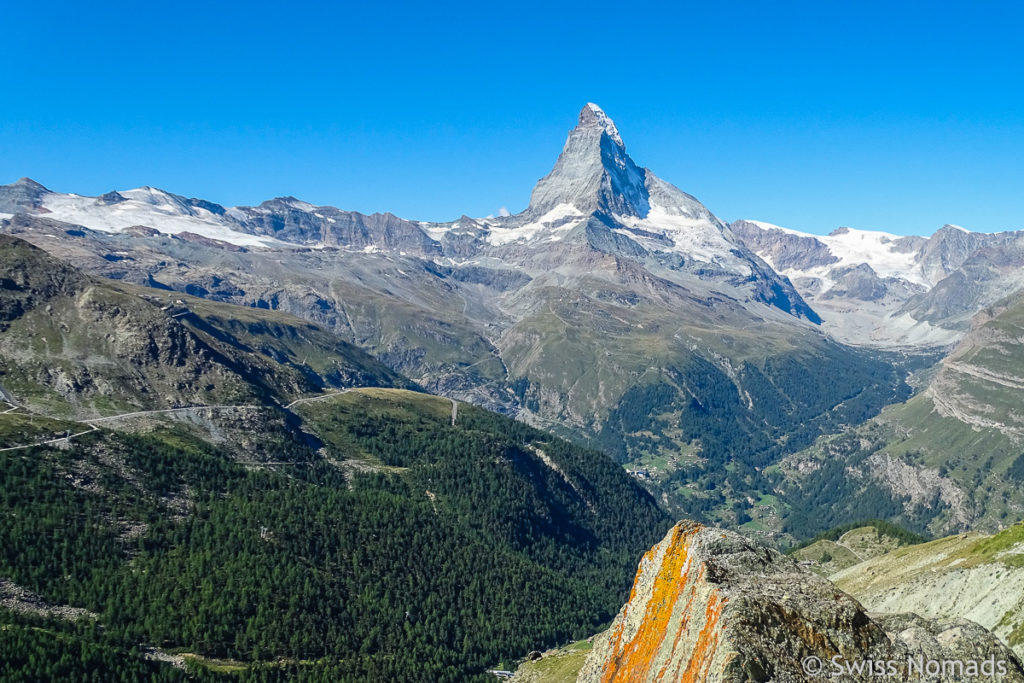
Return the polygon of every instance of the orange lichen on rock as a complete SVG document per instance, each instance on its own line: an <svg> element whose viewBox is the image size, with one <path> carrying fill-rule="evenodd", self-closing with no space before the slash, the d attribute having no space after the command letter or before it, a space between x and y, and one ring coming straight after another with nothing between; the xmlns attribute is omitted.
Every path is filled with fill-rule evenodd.
<svg viewBox="0 0 1024 683"><path fill-rule="evenodd" d="M835 585L777 551L730 531L706 528L692 522L680 522L641 560L629 602L621 609L611 628L598 636L577 678L577 683L738 683L809 680L804 667L809 657L828 663L837 652L849 662L907 661L907 657L955 661L981 656L1007 662L1007 682L1024 683L1024 665L999 639L968 620L928 620L915 615L868 615L857 601L841 592ZM945 683L990 680L982 677L954 675L934 679ZM843 677L869 683L871 676Z"/></svg>
<svg viewBox="0 0 1024 683"><path fill-rule="evenodd" d="M687 666L680 679L680 683L700 683L706 679L709 673L718 648L720 631L719 623L727 600L717 592L713 592L706 606L704 624L699 634L688 661Z"/></svg>
<svg viewBox="0 0 1024 683"><path fill-rule="evenodd" d="M704 579L704 565L699 563L695 571L689 549L690 540L702 527L696 524L682 525L673 528L668 539L645 555L641 566L656 572L652 581L643 570L638 575L631 593L631 603L642 593L650 593L637 624L637 614L620 621L610 636L609 649L613 654L606 662L601 673L601 682L662 680L670 670L675 671L685 662L687 671L706 670L710 665L717 642L717 625L726 601L715 591L710 591L710 598L703 609L694 601L709 598L701 587L708 587ZM693 649L688 655L676 651L689 631L689 623L696 614L703 614L703 622L695 625L701 627ZM670 634L674 635L669 648L664 647ZM690 642L683 642L682 647L690 648ZM635 624L635 630L628 627L630 623Z"/></svg>

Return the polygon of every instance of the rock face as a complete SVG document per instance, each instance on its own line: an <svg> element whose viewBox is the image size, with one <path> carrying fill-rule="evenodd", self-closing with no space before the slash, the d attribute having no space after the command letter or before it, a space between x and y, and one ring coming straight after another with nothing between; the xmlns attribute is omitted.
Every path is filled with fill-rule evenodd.
<svg viewBox="0 0 1024 683"><path fill-rule="evenodd" d="M777 270L782 271L791 269L803 271L826 266L839 262L839 258L833 254L825 243L815 236L796 234L789 231L768 229L753 221L737 220L730 225L732 232L763 258L772 263Z"/></svg>
<svg viewBox="0 0 1024 683"><path fill-rule="evenodd" d="M1012 651L979 625L962 619L934 621L912 615L869 615L859 603L827 580L801 567L794 560L734 533L682 521L642 559L631 595L608 631L600 635L578 678L581 683L661 681L697 682L804 681L819 675L846 681L872 680L882 670L887 680L991 680L983 673L989 665L1005 681L1024 681L1024 669Z"/></svg>
<svg viewBox="0 0 1024 683"><path fill-rule="evenodd" d="M732 233L782 275L788 277L803 298L823 316L826 330L839 340L859 345L906 348L942 347L953 343L968 327L971 316L1024 285L1020 267L1024 260L1024 231L982 234L947 224L928 238L892 235L880 232L840 228L827 235L810 235L762 222L742 220L731 223Z"/></svg>
<svg viewBox="0 0 1024 683"><path fill-rule="evenodd" d="M51 192L42 185L28 178L22 178L10 185L0 186L0 212L15 213L31 209L39 209L42 205L42 199Z"/></svg>
<svg viewBox="0 0 1024 683"><path fill-rule="evenodd" d="M190 405L287 403L290 397L315 393L335 386L409 384L371 357L316 326L288 316L219 304L183 300L174 295L136 289L86 275L19 239L0 234L0 380L14 402L50 415L90 417L117 412L174 408Z"/></svg>
<svg viewBox="0 0 1024 683"><path fill-rule="evenodd" d="M613 121L596 105L588 103L580 113L577 127L571 131L563 151L550 174L538 182L532 193L529 211L534 217L540 217L562 204L569 204L586 213L599 212L607 214L646 216L650 209L648 192L645 186L645 171L637 166L626 153L624 144Z"/></svg>

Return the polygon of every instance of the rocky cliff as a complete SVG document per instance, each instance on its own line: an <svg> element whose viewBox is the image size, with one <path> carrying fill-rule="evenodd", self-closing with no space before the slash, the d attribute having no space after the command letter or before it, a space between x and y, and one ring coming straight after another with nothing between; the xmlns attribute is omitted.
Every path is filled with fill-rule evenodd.
<svg viewBox="0 0 1024 683"><path fill-rule="evenodd" d="M983 628L967 620L929 620L913 615L869 615L861 604L825 579L810 572L790 558L734 533L682 521L641 560L631 595L608 631L599 637L578 678L579 682L646 681L805 681L820 675L847 681L871 680L880 673L890 680L982 680L987 665L1005 681L1024 681L1024 670L1014 653Z"/></svg>
<svg viewBox="0 0 1024 683"><path fill-rule="evenodd" d="M413 386L369 355L313 324L273 311L221 304L165 291L141 288L87 275L19 239L0 234L0 381L6 401L52 416L86 417L196 405L278 405L331 388L358 386Z"/></svg>

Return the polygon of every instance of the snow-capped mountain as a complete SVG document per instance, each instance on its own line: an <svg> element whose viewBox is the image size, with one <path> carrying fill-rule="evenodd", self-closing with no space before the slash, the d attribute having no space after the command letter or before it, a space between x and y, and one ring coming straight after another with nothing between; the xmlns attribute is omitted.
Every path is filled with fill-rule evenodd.
<svg viewBox="0 0 1024 683"><path fill-rule="evenodd" d="M46 216L51 219L80 225L103 232L120 232L143 225L164 234L192 233L242 246L283 246L283 242L251 235L237 229L222 206L196 199L188 199L149 186L131 190L113 191L97 197L91 197L53 192L26 177L0 191L0 208L6 208L11 213L22 212ZM32 205L26 205L19 197L30 199Z"/></svg>
<svg viewBox="0 0 1024 683"><path fill-rule="evenodd" d="M795 288L699 201L632 161L617 126L598 106L584 106L551 172L536 184L528 207L518 215L481 218L464 216L446 223L415 222L387 214L363 215L284 196L253 207L227 207L146 187L91 197L55 193L27 179L0 189L0 231L14 234L90 273L215 300L294 313L351 341L430 391L516 415L533 423L591 440L625 462L684 453L697 457L690 465L718 477L728 460L746 463L737 477L756 477L756 467L826 431L862 418L905 394L904 373L874 353L838 344L822 331L818 315ZM669 485L667 505L687 505L687 492ZM829 367L830 382L809 387L806 378Z"/></svg>
<svg viewBox="0 0 1024 683"><path fill-rule="evenodd" d="M331 247L425 257L447 265L502 265L537 275L556 270L571 276L578 275L577 256L588 262L590 250L612 253L643 263L645 268L690 289L709 290L758 307L765 304L814 323L820 319L789 283L732 235L728 227L695 199L633 162L613 121L596 104L586 104L551 173L536 184L528 208L516 216L479 219L464 217L450 223L416 223L388 214L365 215L307 203L291 197L277 198L253 207L227 207L149 187L112 192L96 197L55 193L27 178L0 189L0 207L107 232L154 230L161 234L205 238L247 248Z"/></svg>
<svg viewBox="0 0 1024 683"><path fill-rule="evenodd" d="M166 235L196 235L238 246L285 249L297 246L364 248L376 246L398 250L408 249L415 253L427 253L438 250L417 224L388 214L365 215L329 207L318 207L291 197L277 198L253 207L226 207L204 200L185 197L147 186L130 190L114 191L95 197L53 192L31 179L23 178L11 185L0 187L0 209L5 209L7 214L26 213L110 233L150 230Z"/></svg>
<svg viewBox="0 0 1024 683"><path fill-rule="evenodd" d="M811 347L828 354L817 315L786 278L781 277L702 204L633 161L614 122L596 104L584 106L551 172L536 184L528 207L518 215L481 218L463 217L448 223L415 222L387 214L362 215L283 196L252 207L228 207L147 187L90 197L57 193L26 179L0 189L0 210L13 215L3 227L71 260L76 266L108 276L255 306L282 308L334 329L430 388L514 412L526 409L537 417L593 426L642 373L666 363L681 368L682 358L698 354L738 382L736 366L784 348Z"/></svg>
<svg viewBox="0 0 1024 683"><path fill-rule="evenodd" d="M465 217L453 223L423 225L426 232L441 243L444 253L454 258L496 259L539 275L554 269L572 275L575 257L594 249L643 263L646 269L688 288L709 289L750 303L765 304L812 322L820 322L816 313L805 303L790 283L776 274L765 262L734 237L728 227L692 196L667 183L633 161L614 122L596 105L589 102L582 110L552 171L535 185L528 209L515 216L473 220Z"/></svg>
<svg viewBox="0 0 1024 683"><path fill-rule="evenodd" d="M888 347L940 347L954 342L964 333L974 313L1024 286L1023 258L1024 232L975 233L958 226L946 225L929 238L841 228L821 237L758 221L740 220L730 225L734 233L778 272L788 277L804 298L823 316L825 328L834 336L847 343Z"/></svg>
<svg viewBox="0 0 1024 683"><path fill-rule="evenodd" d="M695 198L656 177L650 170L638 167L628 154L614 122L596 105L588 103L580 113L578 125L570 133L564 148L551 172L538 182L532 193L529 206L522 216L530 221L529 225L552 225L562 233L572 217L598 216L612 225L612 229L654 252L666 250L685 255L692 259L728 267L738 274L751 274L750 254L735 254L743 248L732 237L725 225Z"/></svg>

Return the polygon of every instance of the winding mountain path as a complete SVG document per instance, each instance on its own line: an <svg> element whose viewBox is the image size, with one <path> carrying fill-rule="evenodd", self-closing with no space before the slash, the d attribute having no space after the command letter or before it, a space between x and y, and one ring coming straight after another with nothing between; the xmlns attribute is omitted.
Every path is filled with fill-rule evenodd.
<svg viewBox="0 0 1024 683"><path fill-rule="evenodd" d="M255 404L223 405L207 405L187 406L175 408L138 411L103 417L83 419L78 421L88 424L122 419L148 415L173 413L194 410L217 410L246 409L267 407Z"/></svg>
<svg viewBox="0 0 1024 683"><path fill-rule="evenodd" d="M72 439L98 430L100 429L94 425L90 425L91 429L82 431L62 437L45 440L30 444L14 446L10 447L0 448L0 452L5 452L31 448L43 445L55 444L62 442L68 442Z"/></svg>
<svg viewBox="0 0 1024 683"><path fill-rule="evenodd" d="M293 406L304 403L325 400L352 391L355 387L351 388L348 388L311 397L302 398L295 400L283 407L290 410Z"/></svg>
<svg viewBox="0 0 1024 683"><path fill-rule="evenodd" d="M214 411L271 407L263 405L249 404L227 405L207 405L187 406L174 408L137 411L102 417L68 421L89 425L89 429L60 437L41 440L33 443L0 448L0 452L5 452L33 448L39 446L68 442L72 439L99 430L95 423L109 422L122 419L161 414L168 414L180 412L206 410ZM282 407L287 410L298 404L329 399L351 391L357 387L353 387L318 395L297 399ZM11 405L11 409L3 412L8 413L20 407L10 400L9 395L0 388L0 398ZM452 424L455 423L457 412L456 402L452 399ZM66 418L51 417L50 419L66 420ZM47 418L51 416L39 415L39 417Z"/></svg>

